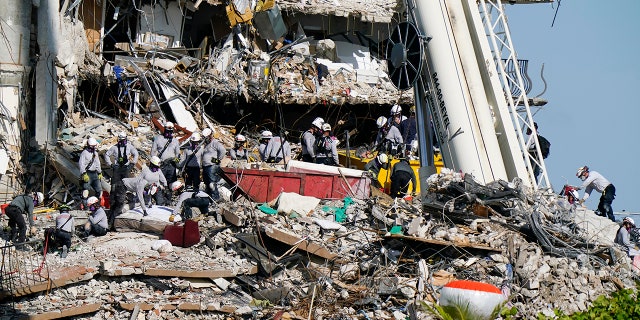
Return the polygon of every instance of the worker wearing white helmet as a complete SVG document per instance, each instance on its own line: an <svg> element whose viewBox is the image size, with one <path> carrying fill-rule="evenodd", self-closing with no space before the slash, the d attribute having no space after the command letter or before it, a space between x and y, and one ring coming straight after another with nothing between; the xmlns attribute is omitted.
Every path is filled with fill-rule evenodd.
<svg viewBox="0 0 640 320"><path fill-rule="evenodd" d="M173 137L174 129L173 123L167 122L164 126L164 130L162 134L155 136L151 149L150 155L159 157L161 161L161 169L167 180L170 183L177 180L177 176L176 171L180 156L180 143L178 138Z"/></svg>
<svg viewBox="0 0 640 320"><path fill-rule="evenodd" d="M316 163L328 165L337 166L339 162L337 150L337 140L331 136L331 125L325 122L322 126L323 136L316 140L314 147L315 149L316 159Z"/></svg>
<svg viewBox="0 0 640 320"><path fill-rule="evenodd" d="M219 199L218 183L220 180L219 171L220 173L220 164L223 158L226 157L227 151L223 144L213 136L211 128L205 128L203 131L203 136L205 136L205 144L202 156L202 176L206 191L215 201Z"/></svg>
<svg viewBox="0 0 640 320"><path fill-rule="evenodd" d="M51 248L55 249L61 247L60 258L66 258L68 251L71 247L71 241L75 227L75 220L73 216L70 212L70 208L66 205L62 205L58 207L59 213L56 218L56 228L47 228L44 234L51 233L54 235L52 241L47 245ZM97 202L97 197L91 197L91 199L95 198Z"/></svg>
<svg viewBox="0 0 640 320"><path fill-rule="evenodd" d="M269 140L264 151L264 155L267 163L282 163L283 161L286 163L288 162L291 156L291 150L289 142L282 137L278 136L272 136Z"/></svg>
<svg viewBox="0 0 640 320"><path fill-rule="evenodd" d="M314 162L316 154L315 153L314 147L316 139L319 139L322 135L322 126L324 122L322 118L316 118L311 124L310 128L303 133L300 138L301 148L302 146L301 155L301 160L305 162Z"/></svg>
<svg viewBox="0 0 640 320"><path fill-rule="evenodd" d="M195 132L191 134L189 146L184 151L180 159L178 166L180 169L180 174L185 174L185 181L186 185L198 190L201 181L200 177L205 146L202 141L200 133Z"/></svg>
<svg viewBox="0 0 640 320"><path fill-rule="evenodd" d="M147 215L147 204L151 203L152 197L157 205L166 205L167 201L162 190L166 190L168 185L165 176L160 168L161 162L157 156L152 156L147 165L142 168L141 172L137 176L130 178L125 178L121 181L124 188L118 188L118 195L111 195L112 197L116 196L119 201L111 208L109 216L109 229L115 232L115 218L124 212L124 206L128 200L127 192L136 195L136 199L128 206L132 209L135 205L135 200L139 202L143 212L143 215ZM153 192L150 191L153 186Z"/></svg>
<svg viewBox="0 0 640 320"><path fill-rule="evenodd" d="M232 160L248 160L249 156L249 152L246 148L246 140L247 140L245 136L241 134L237 134L235 138L235 142L234 146L229 152L230 156Z"/></svg>
<svg viewBox="0 0 640 320"><path fill-rule="evenodd" d="M590 171L587 166L581 166L575 175L584 182L581 187L577 188L577 190L584 189L585 191L583 197L579 202L581 204L588 199L592 191L594 190L602 194L599 201L597 214L607 217L615 222L615 217L613 213L612 204L615 197L615 193L616 191L615 186L599 173L595 171Z"/></svg>
<svg viewBox="0 0 640 320"><path fill-rule="evenodd" d="M390 116L388 120L389 124L390 125L400 127L400 123L405 120L407 119L407 117L402 115L402 108L399 104L394 104L391 108L390 112Z"/></svg>
<svg viewBox="0 0 640 320"><path fill-rule="evenodd" d="M88 208L89 212L88 219L84 226L84 232L79 236L86 239L89 235L98 236L104 236L107 232L109 227L108 224L108 218L106 213L104 209L100 204L99 199L95 197L90 197L87 201Z"/></svg>
<svg viewBox="0 0 640 320"><path fill-rule="evenodd" d="M111 182L110 203L111 206L117 206L119 201L120 202L124 201L124 199L117 199L118 196L124 196L124 193L118 192L117 188L122 188L122 179L130 176L131 170L138 160L139 155L137 149L131 142L127 141L127 133L123 131L118 134L118 142L110 148L104 155L105 163L112 168Z"/></svg>
<svg viewBox="0 0 640 320"><path fill-rule="evenodd" d="M372 183L379 184L378 179L379 172L382 168L387 169L389 168L389 161L388 156L384 153L379 153L375 158L367 163L364 167L364 171L369 172L372 177Z"/></svg>
<svg viewBox="0 0 640 320"><path fill-rule="evenodd" d="M403 138L401 133L398 127L393 125L389 125L385 117L382 116L377 119L376 123L379 129L376 139L376 149L385 153L393 155L399 153L399 148L403 143Z"/></svg>
<svg viewBox="0 0 640 320"><path fill-rule="evenodd" d="M177 203L173 210L173 215L179 215L186 220L193 218L192 208L197 207L202 215L208 214L208 209L212 201L211 197L206 192L198 190L194 190L184 191L184 184L178 180L171 185L171 188L174 193L178 195Z"/></svg>
<svg viewBox="0 0 640 320"><path fill-rule="evenodd" d="M265 153L266 148L270 140L273 136L272 132L270 131L266 130L261 132L261 135L259 141L260 142L259 147L259 151L261 160L266 162L267 160Z"/></svg>
<svg viewBox="0 0 640 320"><path fill-rule="evenodd" d="M631 231L636 228L634 220L630 217L625 217L622 222L621 226L617 232L614 242L619 245L623 247L628 256L633 259L636 255L640 255L640 250L636 249L635 243L631 241Z"/></svg>
<svg viewBox="0 0 640 320"><path fill-rule="evenodd" d="M18 195L12 200L5 210L5 213L9 219L8 220L8 225L11 229L9 238L8 240L14 243L21 243L26 241L26 223L24 215L25 213L31 227L30 235L34 235L35 231L33 216L34 206L42 204L44 200L44 195L40 192L35 192L31 194Z"/></svg>
<svg viewBox="0 0 640 320"><path fill-rule="evenodd" d="M86 205L86 199L88 198L90 190L92 189L97 197L101 197L102 193L102 177L100 157L96 148L99 143L93 138L89 138L84 149L80 155L78 163L80 174L80 180L82 184L82 205Z"/></svg>

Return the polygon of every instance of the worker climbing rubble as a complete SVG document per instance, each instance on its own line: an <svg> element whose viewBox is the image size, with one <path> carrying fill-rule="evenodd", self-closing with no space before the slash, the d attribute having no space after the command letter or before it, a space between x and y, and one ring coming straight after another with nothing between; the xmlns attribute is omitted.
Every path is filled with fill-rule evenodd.
<svg viewBox="0 0 640 320"><path fill-rule="evenodd" d="M394 198L405 197L408 193L409 184L411 181L412 187L411 194L415 193L416 189L417 182L415 174L409 162L406 158L401 158L400 161L395 164L392 169L390 178L391 182L390 191L390 196Z"/></svg>
<svg viewBox="0 0 640 320"><path fill-rule="evenodd" d="M177 138L173 137L174 131L174 126L172 122L166 122L162 134L157 135L154 139L151 149L150 155L159 157L161 161L161 169L168 183L171 183L177 180L177 176L176 172L180 155L180 146Z"/></svg>
<svg viewBox="0 0 640 320"><path fill-rule="evenodd" d="M90 194L90 190L94 191L96 197L101 197L102 193L102 179L103 177L101 169L101 163L97 148L98 143L96 139L91 136L86 142L85 148L80 155L78 162L80 173L80 179L82 187L82 207L86 206L86 201Z"/></svg>
<svg viewBox="0 0 640 320"><path fill-rule="evenodd" d="M592 191L594 190L602 194L600 198L596 213L601 216L606 217L615 222L615 218L612 207L612 203L615 198L615 194L616 190L613 184L609 182L606 178L596 171L590 171L589 166L581 166L577 171L576 176L583 181L583 185L576 189L579 190L584 189L584 194L580 201L580 204L584 203L589 197Z"/></svg>

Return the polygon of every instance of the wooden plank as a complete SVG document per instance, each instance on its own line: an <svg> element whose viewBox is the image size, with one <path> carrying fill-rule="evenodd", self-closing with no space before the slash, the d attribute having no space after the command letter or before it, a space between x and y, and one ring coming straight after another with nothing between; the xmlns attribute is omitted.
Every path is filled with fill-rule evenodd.
<svg viewBox="0 0 640 320"><path fill-rule="evenodd" d="M92 304L86 304L81 306L73 307L66 307L61 310L52 311L39 314L30 314L25 318L32 320L40 320L55 319L71 317L95 312L99 310L102 304L96 303Z"/></svg>
<svg viewBox="0 0 640 320"><path fill-rule="evenodd" d="M336 258L337 254L331 252L326 248L312 242L308 241L300 241L303 239L295 235L279 229L275 227L270 227L268 228L263 228L266 235L273 239L293 246L297 244L299 249L329 260Z"/></svg>

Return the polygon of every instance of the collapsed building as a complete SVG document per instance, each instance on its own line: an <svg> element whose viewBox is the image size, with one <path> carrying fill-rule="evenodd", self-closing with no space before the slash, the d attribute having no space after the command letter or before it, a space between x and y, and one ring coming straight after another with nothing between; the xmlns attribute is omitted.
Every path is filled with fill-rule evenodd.
<svg viewBox="0 0 640 320"><path fill-rule="evenodd" d="M525 319L542 312L551 316L555 307L569 312L584 310L598 296L632 284L635 275L619 252L609 253L614 225L590 217L593 213L570 206L552 194L504 182L482 187L453 173L431 180L431 194L424 203L392 202L382 194L366 199L324 201L315 205L276 214L245 197L219 204L214 217L199 217L202 240L190 249L158 243L160 233L141 218L129 232L77 244L67 260L37 252L2 251L7 261L2 287L9 311L35 318L55 318L81 315L120 318L219 317L261 317L337 319L344 315L362 318L430 317L419 301L436 301L440 287L453 279L473 279L498 285ZM228 148L236 132L256 133L263 128L295 137L318 115L338 125L336 131L367 130L363 123L387 112L391 104L411 105L414 93L396 90L387 72L384 44L393 23L404 20L404 1L341 0L281 1L152 1L20 1L0 12L3 36L8 45L0 48L1 68L2 136L0 152L0 182L5 202L18 192L40 190L46 193L50 206L77 201L77 156L88 136L97 136L103 149L115 142L115 133L126 130L144 158L161 120L175 122L185 134L210 126ZM46 214L37 216L39 228L52 223ZM334 224L338 209L347 217L344 224Z"/></svg>

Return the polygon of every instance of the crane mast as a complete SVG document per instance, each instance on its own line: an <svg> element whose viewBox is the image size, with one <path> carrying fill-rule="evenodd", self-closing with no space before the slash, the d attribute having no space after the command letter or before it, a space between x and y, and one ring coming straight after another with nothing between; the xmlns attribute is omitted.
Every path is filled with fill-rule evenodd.
<svg viewBox="0 0 640 320"><path fill-rule="evenodd" d="M434 172L431 139L431 125L435 131L446 167L473 175L476 180L483 183L499 180L511 181L517 177L524 185L535 188L550 187L549 181L537 137L534 133L531 143L523 134L523 130L534 128L532 115L524 86L523 76L518 68L507 73L505 63L519 63L511 40L503 5L500 0L433 0L425 1L407 0L410 23L414 23L422 43L422 62L412 69L420 68L415 81L403 81L403 83L412 83L415 94L419 132L421 163L420 176L422 180ZM540 178L536 181L532 168L535 163L541 168ZM515 97L511 95L510 85L522 88ZM399 66L398 59L390 61L393 68ZM535 153L531 156L529 145L535 146ZM407 42L411 44L411 35L405 36ZM411 52L405 52L405 58L411 56Z"/></svg>

